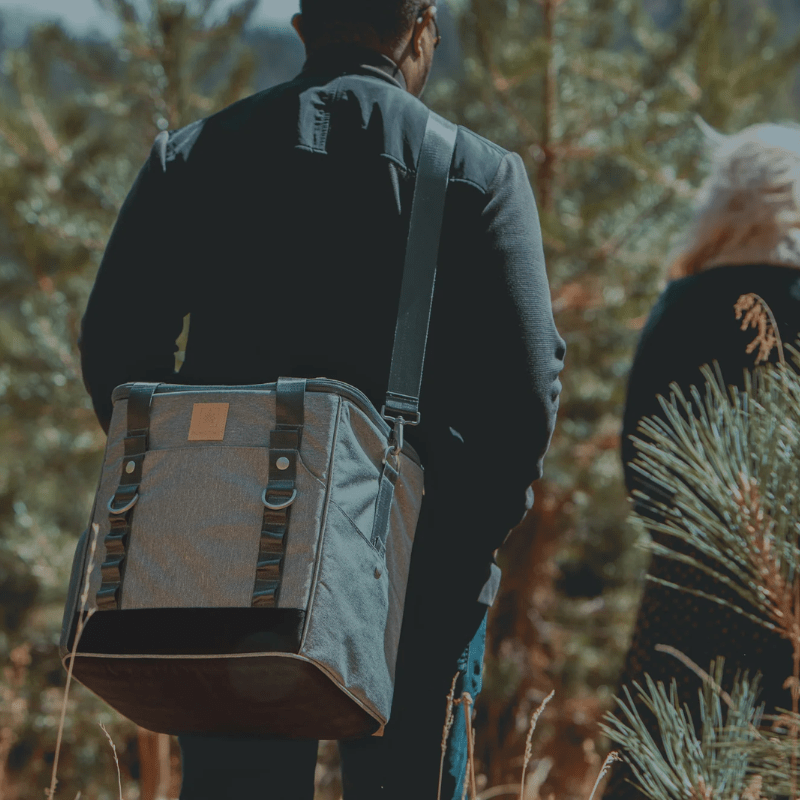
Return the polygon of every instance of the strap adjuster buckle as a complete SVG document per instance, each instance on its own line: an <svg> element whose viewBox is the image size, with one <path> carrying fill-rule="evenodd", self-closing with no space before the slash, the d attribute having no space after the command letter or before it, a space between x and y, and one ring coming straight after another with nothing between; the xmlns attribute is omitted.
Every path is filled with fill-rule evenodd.
<svg viewBox="0 0 800 800"><path fill-rule="evenodd" d="M399 419L403 419L403 424L408 425L418 425L420 421L420 412L418 411L414 413L414 417L411 419L402 416L403 412L393 412L397 415L387 414L386 411L386 404L384 404L381 409L381 414L382 418L390 422L395 422Z"/></svg>
<svg viewBox="0 0 800 800"><path fill-rule="evenodd" d="M403 428L405 424L409 424L402 416L392 417L394 423L389 440L389 445L386 449L382 463L387 464L387 456L393 456L397 465L395 469L399 470L399 457L404 445L404 435Z"/></svg>

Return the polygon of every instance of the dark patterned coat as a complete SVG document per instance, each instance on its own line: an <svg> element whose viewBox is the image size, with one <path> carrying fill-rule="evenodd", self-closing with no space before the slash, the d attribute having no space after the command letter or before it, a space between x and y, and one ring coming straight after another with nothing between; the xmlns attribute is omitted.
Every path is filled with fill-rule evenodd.
<svg viewBox="0 0 800 800"><path fill-rule="evenodd" d="M698 368L717 359L727 384L744 388L743 371L754 366L755 354L746 354L747 345L755 338L755 330L741 331L733 307L741 294L754 292L765 300L775 315L783 343L794 344L800 330L800 268L770 265L738 265L712 268L700 274L671 282L656 302L642 333L630 373L622 433L622 454L627 491L645 486L630 464L637 452L629 438L643 417L664 416L656 395L670 396L669 384L676 381L687 396L691 384L703 390L704 378ZM667 687L675 677L681 702L686 702L699 729L699 697L702 681L672 655L654 650L656 644L667 644L681 651L707 672L714 657L725 656L723 688L729 689L737 669L762 672L760 700L766 703L765 714L773 713L776 706L791 709L791 696L782 684L792 671L791 644L731 610L701 598L647 581L617 692L622 698L622 685L628 685L634 699L637 695L631 684L635 680L644 687L644 672ZM682 585L692 587L741 604L739 597L696 568L671 560L653 557L648 574ZM639 799L642 795L624 780L634 777L626 765L615 765L604 794L606 800ZM640 703L639 712L658 742L658 728L653 715ZM652 532L653 537L675 548L675 540ZM769 360L778 359L775 350Z"/></svg>

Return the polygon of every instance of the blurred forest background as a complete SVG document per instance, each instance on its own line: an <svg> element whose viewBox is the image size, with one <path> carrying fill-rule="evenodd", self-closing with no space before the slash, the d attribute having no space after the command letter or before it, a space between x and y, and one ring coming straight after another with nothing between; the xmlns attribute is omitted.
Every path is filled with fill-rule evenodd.
<svg viewBox="0 0 800 800"><path fill-rule="evenodd" d="M491 613L484 688L476 707L478 785L487 799L507 784L518 784L529 714L555 689L534 734L527 798L587 799L609 744L598 733L598 720L611 708L648 560L629 522L619 457L619 432L628 370L640 327L663 284L667 253L688 219L690 201L707 165L696 114L726 133L755 122L796 120L800 99L800 5L788 0L439 0L442 42L424 99L433 109L523 156L539 204L556 321L569 346L559 421L532 512L508 539L499 557L505 580ZM246 0L211 18L214 1L97 0L122 23L119 38L76 37L58 24L35 25L10 35L12 21L0 2L0 659L0 799L39 800L49 783L65 681L57 649L66 584L77 538L87 523L105 442L81 380L76 340L81 315L115 216L158 131L177 128L297 74L304 54L291 29L255 27L248 23L260 0ZM56 796L105 799L118 796L114 754L98 723L104 723L117 747L125 800L153 798L158 745L77 684L70 693ZM324 742L318 772L319 800L338 799L335 748ZM172 763L165 796L178 797L178 742L163 737L160 761Z"/></svg>

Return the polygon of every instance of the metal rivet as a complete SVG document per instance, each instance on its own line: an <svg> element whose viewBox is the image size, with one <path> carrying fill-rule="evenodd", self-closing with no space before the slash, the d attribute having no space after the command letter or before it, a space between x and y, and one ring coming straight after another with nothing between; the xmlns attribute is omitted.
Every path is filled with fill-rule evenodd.
<svg viewBox="0 0 800 800"><path fill-rule="evenodd" d="M376 567L375 570L374 574L376 579L380 578L382 574L382 569L381 571L380 567Z"/></svg>
<svg viewBox="0 0 800 800"><path fill-rule="evenodd" d="M136 466L135 461L131 460L127 464L125 468L126 473L130 474L135 471Z"/></svg>
<svg viewBox="0 0 800 800"><path fill-rule="evenodd" d="M289 468L290 464L289 458L282 457L277 460L276 465L279 470L285 470Z"/></svg>

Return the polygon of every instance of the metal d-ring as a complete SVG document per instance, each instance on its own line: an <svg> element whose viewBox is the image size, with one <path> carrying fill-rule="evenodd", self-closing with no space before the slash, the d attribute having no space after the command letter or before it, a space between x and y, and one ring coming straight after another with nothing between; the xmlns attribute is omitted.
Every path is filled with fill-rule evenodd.
<svg viewBox="0 0 800 800"><path fill-rule="evenodd" d="M112 496L108 503L108 509L110 513L117 515L122 514L129 510L137 501L139 496L137 491L132 498L126 505L121 508L115 508L111 506L116 495Z"/></svg>
<svg viewBox="0 0 800 800"><path fill-rule="evenodd" d="M384 464L388 464L387 459L390 455L394 457L395 461L395 466L393 466L394 471L399 471L400 465L399 453L399 449L395 446L388 446L385 451L382 462Z"/></svg>
<svg viewBox="0 0 800 800"><path fill-rule="evenodd" d="M297 495L297 490L293 489L290 497L286 500L282 502L273 504L266 500L266 494L269 487L266 487L262 494L262 501L264 506L272 510L280 510L287 507L293 503Z"/></svg>

